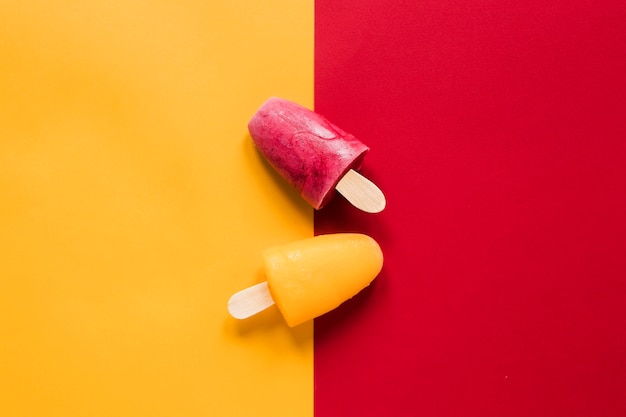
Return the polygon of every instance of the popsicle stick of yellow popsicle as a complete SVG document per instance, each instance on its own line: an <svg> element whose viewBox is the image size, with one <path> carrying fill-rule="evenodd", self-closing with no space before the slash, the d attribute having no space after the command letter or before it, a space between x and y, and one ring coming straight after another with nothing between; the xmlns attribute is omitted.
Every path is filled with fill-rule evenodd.
<svg viewBox="0 0 626 417"><path fill-rule="evenodd" d="M326 313L352 297L369 285L382 269L383 257L381 249L377 242L367 235L355 233L341 233L335 234L321 235L265 250L263 256L265 271L268 280L233 294L228 302L228 311L234 318L243 319L250 317L276 304L289 326L293 327Z"/></svg>
<svg viewBox="0 0 626 417"><path fill-rule="evenodd" d="M248 124L248 129L258 150L282 177L297 190L304 199L316 209L324 207L333 196L335 189L356 207L366 212L375 213L382 211L386 205L385 195L374 183L357 172L369 148L355 137L339 128L320 115L296 103L280 98L272 97L265 102L253 116Z"/></svg>
<svg viewBox="0 0 626 417"><path fill-rule="evenodd" d="M239 319L246 319L270 307L275 304L275 302L271 295L267 281L265 281L240 291L231 296L228 302L228 310L232 317Z"/></svg>

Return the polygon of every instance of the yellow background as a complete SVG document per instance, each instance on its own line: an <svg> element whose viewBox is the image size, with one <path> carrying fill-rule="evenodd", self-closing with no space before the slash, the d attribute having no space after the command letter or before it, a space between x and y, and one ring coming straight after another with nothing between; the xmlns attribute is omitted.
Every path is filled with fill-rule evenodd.
<svg viewBox="0 0 626 417"><path fill-rule="evenodd" d="M313 235L312 210L268 168L252 146L245 125L258 106L272 94L313 106L313 1L100 0L80 1L43 0L0 2L0 417L81 416L305 416L313 414L312 323L289 330L275 308L243 323L228 317L225 304L232 293L263 280L260 253L263 248Z"/></svg>

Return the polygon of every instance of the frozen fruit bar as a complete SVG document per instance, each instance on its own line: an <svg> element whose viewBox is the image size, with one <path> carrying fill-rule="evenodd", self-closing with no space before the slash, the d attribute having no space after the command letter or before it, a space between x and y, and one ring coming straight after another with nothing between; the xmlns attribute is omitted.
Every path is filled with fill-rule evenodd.
<svg viewBox="0 0 626 417"><path fill-rule="evenodd" d="M318 236L276 247L264 251L263 256L267 281L239 292L230 298L228 308L234 318L246 318L270 306L275 303L289 326L296 326L334 309L369 285L379 273L383 264L383 255L380 247L375 240L366 235L354 233L338 233Z"/></svg>
<svg viewBox="0 0 626 417"><path fill-rule="evenodd" d="M266 101L257 111L249 122L248 129L257 148L265 158L301 195L309 203L316 209L322 208L332 197L336 188L351 202L365 211L374 212L380 211L384 206L384 197L377 187L354 171L359 168L369 148L355 137L339 128L320 115L296 103L283 99L274 97ZM347 196L338 185L346 177L343 188L350 187L350 183L361 180L371 183L355 193L368 193L368 188L374 188L374 194L379 194L378 199L383 199L372 205L372 197L364 197L365 205L361 207L358 200L362 199L357 194L356 201L350 198L351 190L347 190Z"/></svg>

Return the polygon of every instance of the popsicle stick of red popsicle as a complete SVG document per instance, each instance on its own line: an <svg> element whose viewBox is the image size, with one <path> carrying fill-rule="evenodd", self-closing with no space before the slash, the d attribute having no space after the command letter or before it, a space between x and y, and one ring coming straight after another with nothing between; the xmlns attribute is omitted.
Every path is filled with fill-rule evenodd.
<svg viewBox="0 0 626 417"><path fill-rule="evenodd" d="M353 205L363 211L370 213L377 213L382 211L386 205L386 199L383 193L378 186L355 170L350 169L340 180L334 188Z"/></svg>
<svg viewBox="0 0 626 417"><path fill-rule="evenodd" d="M375 213L382 211L386 205L386 200L382 191L374 183L357 172L369 148L355 137L339 128L320 115L296 103L280 98L272 97L265 102L252 117L248 125L249 132L257 148L264 157L282 177L298 191L302 197L316 209L320 209L328 203L336 190L356 207L366 212Z"/></svg>

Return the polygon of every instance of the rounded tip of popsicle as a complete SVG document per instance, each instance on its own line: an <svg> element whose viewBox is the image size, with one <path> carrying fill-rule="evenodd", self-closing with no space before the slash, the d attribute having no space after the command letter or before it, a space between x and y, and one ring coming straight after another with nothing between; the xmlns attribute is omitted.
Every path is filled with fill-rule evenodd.
<svg viewBox="0 0 626 417"><path fill-rule="evenodd" d="M344 175L335 188L345 198L353 205L363 211L369 213L378 213L384 210L386 206L386 199L379 187L356 171L351 169Z"/></svg>

